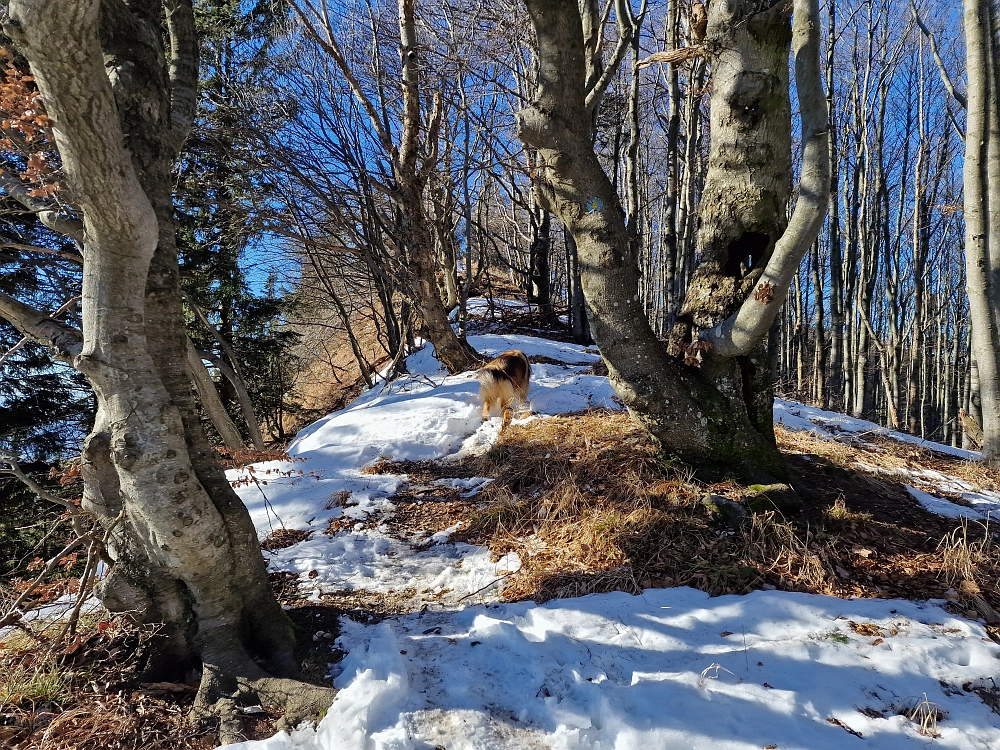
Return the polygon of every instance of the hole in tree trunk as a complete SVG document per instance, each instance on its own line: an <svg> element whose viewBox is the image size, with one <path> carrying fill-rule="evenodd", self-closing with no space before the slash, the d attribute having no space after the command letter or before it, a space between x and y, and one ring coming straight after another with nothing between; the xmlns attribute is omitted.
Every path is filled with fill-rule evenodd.
<svg viewBox="0 0 1000 750"><path fill-rule="evenodd" d="M762 257L770 242L770 238L768 234L758 232L748 231L742 234L740 238L730 243L727 249L727 256L725 268L725 274L739 279L756 264ZM744 263L746 267L744 271L742 267Z"/></svg>

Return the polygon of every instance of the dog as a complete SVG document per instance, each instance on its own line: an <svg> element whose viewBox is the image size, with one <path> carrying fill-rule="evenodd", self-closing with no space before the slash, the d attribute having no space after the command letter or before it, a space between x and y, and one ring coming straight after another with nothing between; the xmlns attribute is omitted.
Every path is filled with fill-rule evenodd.
<svg viewBox="0 0 1000 750"><path fill-rule="evenodd" d="M476 375L480 382L479 394L483 405L482 416L484 420L489 420L493 405L499 405L502 415L501 433L509 426L513 417L512 406L515 401L527 404L530 381L531 367L525 354L518 350L511 350L503 353L478 369Z"/></svg>

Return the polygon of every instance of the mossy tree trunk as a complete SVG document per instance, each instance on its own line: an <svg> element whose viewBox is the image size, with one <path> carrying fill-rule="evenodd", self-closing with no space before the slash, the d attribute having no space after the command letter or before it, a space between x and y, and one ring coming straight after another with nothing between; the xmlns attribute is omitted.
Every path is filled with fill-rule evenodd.
<svg viewBox="0 0 1000 750"><path fill-rule="evenodd" d="M520 135L527 145L539 150L546 167L538 189L540 202L563 220L577 242L593 334L608 366L610 379L632 415L668 452L692 464L721 466L743 473L786 474L774 441L764 339L800 261L822 226L829 190L826 110L819 70L818 8L813 0L796 2L794 34L789 24L791 5L783 2L766 7L742 0L712 3L703 49L713 67L712 150L700 220L699 246L704 259L684 305L686 319L669 351L662 346L648 324L638 292L638 273L618 195L593 152L585 92L588 67L584 30L576 0L526 0L538 43L539 83L532 105L520 113ZM802 108L804 156L799 198L791 222L784 221L791 181L788 55L794 35L797 83Z"/></svg>

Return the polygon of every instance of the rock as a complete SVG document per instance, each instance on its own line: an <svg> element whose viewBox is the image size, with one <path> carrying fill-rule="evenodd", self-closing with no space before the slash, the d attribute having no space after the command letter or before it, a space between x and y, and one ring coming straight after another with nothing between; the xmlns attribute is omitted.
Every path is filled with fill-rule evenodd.
<svg viewBox="0 0 1000 750"><path fill-rule="evenodd" d="M738 529L749 516L747 509L740 503L719 495L709 494L704 497L702 502L712 516L720 518L732 529Z"/></svg>
<svg viewBox="0 0 1000 750"><path fill-rule="evenodd" d="M751 485L748 489L757 494L747 504L754 513L761 513L769 511L777 511L783 515L787 515L799 511L802 506L802 500L794 488L787 484L779 483L765 485Z"/></svg>

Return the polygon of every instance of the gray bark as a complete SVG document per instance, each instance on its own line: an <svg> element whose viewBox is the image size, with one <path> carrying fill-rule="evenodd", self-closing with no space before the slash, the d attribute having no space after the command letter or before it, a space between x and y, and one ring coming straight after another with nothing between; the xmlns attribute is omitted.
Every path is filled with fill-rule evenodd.
<svg viewBox="0 0 1000 750"><path fill-rule="evenodd" d="M997 56L1000 52L997 44L995 7L989 0L965 0L964 11L968 75L966 148L964 174L964 209L966 225L966 256L967 288L970 304L972 355L975 361L978 378L984 444L982 448L983 461L995 465L1000 464L1000 290L994 282L1000 272L1000 186L995 178L1000 172L1000 104Z"/></svg>
<svg viewBox="0 0 1000 750"><path fill-rule="evenodd" d="M30 63L53 127L67 182L84 221L81 333L1 299L0 314L37 340L56 345L63 358L87 377L99 402L96 423L84 447L85 508L104 522L125 514L110 550L117 561L100 588L108 606L133 610L136 618L164 622L164 665L181 672L196 662L204 668L199 704L206 706L235 693L256 693L262 700L284 694L291 722L328 704L333 691L271 676L251 658L251 650L263 656L274 675L295 674L291 625L273 596L250 517L214 459L193 409L179 296L170 193L170 166L190 124L190 95L197 62L169 61L162 48L161 13L166 10L173 56L197 56L190 2L135 2L130 7L110 0L63 3L53 0L18 0L10 3L4 29Z"/></svg>
<svg viewBox="0 0 1000 750"><path fill-rule="evenodd" d="M520 138L540 152L546 166L545 179L538 189L540 202L560 217L573 234L581 260L581 281L588 302L593 333L608 366L610 380L633 415L668 451L694 463L725 464L740 471L761 470L784 475L784 466L773 442L770 419L757 430L748 412L760 413L765 394L756 389L758 375L725 354L714 360L711 374L685 365L664 350L647 322L638 291L638 277L622 207L613 186L596 159L590 137L585 83L588 69L582 24L575 0L527 0L538 42L539 83L532 105L520 113ZM727 151L748 192L759 191L750 176L770 159L784 159L785 176L764 177L788 188L790 139L779 135L789 129L787 63L790 40L787 15L780 9L757 14L748 5L719 3L710 10L708 41L717 56L713 92L713 146L720 169ZM818 29L816 3L801 3L796 10L796 57L808 160L803 169L803 186L788 234L770 236L767 246L780 246L770 278L786 283L775 291L782 299L800 258L814 240L822 220L829 183L825 134L826 114L818 68ZM752 330L766 319L765 332L779 306L741 305L734 287L727 303L743 310L740 326L723 328L716 334L721 347L741 355ZM748 217L775 222L775 214L785 215L783 199L764 197L758 207L750 197L736 196L742 227L724 243L721 230L712 240L726 246L753 226ZM763 134L769 128L778 131L778 152ZM725 188L721 182L710 187L721 205ZM746 144L767 143L748 156ZM815 127L817 105L820 125ZM756 346L763 334L746 348Z"/></svg>
<svg viewBox="0 0 1000 750"><path fill-rule="evenodd" d="M189 339L187 347L187 360L192 382L195 388L203 408L227 448L234 451L242 449L244 445L238 430L230 418L218 394L214 382L205 367L201 357Z"/></svg>

